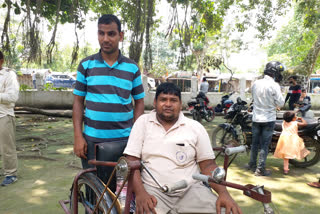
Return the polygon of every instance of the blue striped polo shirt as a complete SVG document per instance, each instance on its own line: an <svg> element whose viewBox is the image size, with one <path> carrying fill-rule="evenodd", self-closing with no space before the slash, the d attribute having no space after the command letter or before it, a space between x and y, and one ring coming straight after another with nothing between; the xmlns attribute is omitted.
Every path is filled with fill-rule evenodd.
<svg viewBox="0 0 320 214"><path fill-rule="evenodd" d="M141 74L139 68L135 62L122 55L119 50L119 56L117 62L110 66L104 61L100 52L83 59L78 66L76 86L72 94L79 96L85 96L85 105L86 103L84 122L84 134L87 140L94 142L106 142L126 140L129 136L133 123L133 109L132 98L136 100L144 98L145 95L142 83Z"/></svg>

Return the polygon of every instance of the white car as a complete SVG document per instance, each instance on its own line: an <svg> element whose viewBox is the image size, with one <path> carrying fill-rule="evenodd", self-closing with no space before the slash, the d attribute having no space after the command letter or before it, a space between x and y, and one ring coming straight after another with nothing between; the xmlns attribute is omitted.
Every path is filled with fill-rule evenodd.
<svg viewBox="0 0 320 214"><path fill-rule="evenodd" d="M67 74L60 73L62 74L52 74L46 77L45 82L45 84L50 83L48 84L52 84L53 87L62 87L71 88L75 88L76 79L72 76Z"/></svg>

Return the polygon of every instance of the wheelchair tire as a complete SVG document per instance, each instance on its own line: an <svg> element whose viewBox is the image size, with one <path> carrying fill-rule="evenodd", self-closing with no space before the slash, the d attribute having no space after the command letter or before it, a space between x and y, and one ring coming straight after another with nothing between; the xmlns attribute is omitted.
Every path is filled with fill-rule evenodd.
<svg viewBox="0 0 320 214"><path fill-rule="evenodd" d="M82 203L86 204L93 211L94 208L105 188L104 184L103 183L95 174L91 173L87 173L80 175L78 182L78 204L79 212L81 206L83 207ZM100 203L99 202L98 212L95 213L104 214L108 213L109 206L110 208L111 206L113 201L111 197L107 191L104 193L103 197ZM73 203L74 199L73 188L71 190L70 203L70 207L71 213L74 213ZM118 212L116 208L116 206L114 206L111 210L110 214L118 214ZM89 197L86 193L86 189L90 189L91 193Z"/></svg>

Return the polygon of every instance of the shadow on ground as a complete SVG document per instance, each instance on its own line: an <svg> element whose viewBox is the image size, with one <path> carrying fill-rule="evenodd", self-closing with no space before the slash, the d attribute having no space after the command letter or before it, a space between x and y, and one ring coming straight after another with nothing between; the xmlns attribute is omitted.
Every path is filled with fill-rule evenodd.
<svg viewBox="0 0 320 214"><path fill-rule="evenodd" d="M18 115L17 122L17 147L19 159L19 169L18 182L10 186L0 188L0 213L11 214L52 214L64 213L57 201L68 198L69 192L73 178L80 168L80 160L73 153L73 132L71 119L55 118L39 115ZM255 177L252 172L243 169L244 164L248 162L249 158L248 154L240 154L231 165L228 174L228 181L245 185L245 184L264 185L266 189L272 192L272 199L273 203L271 206L275 209L275 213L288 214L298 214L302 213L311 214L315 214L319 213L320 207L320 190L306 185L307 182L316 181L316 174L320 172L320 164L304 169L291 167L290 175L284 176L282 173L282 161L269 155L267 165L273 172L272 177ZM246 196L244 196L240 190L229 189L233 197L239 204L245 214L252 214L263 213L263 208L261 204ZM208 132L211 137L212 129L224 121L222 117L217 117L211 122L202 122ZM222 161L219 157L217 161L219 165L222 165Z"/></svg>

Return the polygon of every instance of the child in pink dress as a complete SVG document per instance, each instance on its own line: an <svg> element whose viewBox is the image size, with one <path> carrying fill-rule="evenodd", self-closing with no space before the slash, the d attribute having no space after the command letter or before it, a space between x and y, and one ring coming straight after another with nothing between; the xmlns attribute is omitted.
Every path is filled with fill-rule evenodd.
<svg viewBox="0 0 320 214"><path fill-rule="evenodd" d="M274 155L276 158L280 158L284 160L284 174L288 174L289 170L289 159L302 159L307 156L310 152L306 149L304 144L303 139L298 136L298 127L303 127L307 125L307 123L303 118L299 118L297 117L295 112L291 111L288 111L283 114L282 132L278 141L276 149ZM302 122L298 122L298 120L300 121Z"/></svg>

